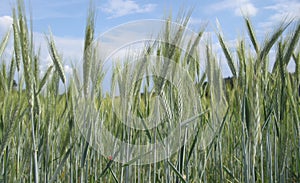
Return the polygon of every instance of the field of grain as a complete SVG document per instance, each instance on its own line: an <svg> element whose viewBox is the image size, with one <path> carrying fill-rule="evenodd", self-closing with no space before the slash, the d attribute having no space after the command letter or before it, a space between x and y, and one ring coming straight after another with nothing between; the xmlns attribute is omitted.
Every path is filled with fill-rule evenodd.
<svg viewBox="0 0 300 183"><path fill-rule="evenodd" d="M104 93L102 83L105 74L101 62L96 59L97 53L93 46L95 21L93 9L87 18L82 69L76 68L70 78L66 77L62 66L63 62L51 33L46 38L49 50L53 63L42 76L39 71L39 54L35 52L32 34L26 19L23 4L19 3L13 11L13 30L1 38L0 52L1 60L5 59L10 61L8 66L1 61L0 80L0 182L162 182L300 182L300 98L299 94L300 76L300 22L285 22L278 26L271 35L266 35L263 42L258 41L249 19L244 19L248 34L239 40L234 50L228 48L221 32L215 34L234 79L224 82L218 65L219 61L209 42L203 47L203 56L198 53L198 45L206 29L201 29L196 38L191 38L188 45L182 43L183 29L170 30L170 26L167 22L163 33L164 41L147 45L140 61L133 66L126 63L115 66L111 78L112 86L119 89L118 97ZM12 36L14 49L12 58L2 58L9 36ZM159 144L142 153L134 152L128 144L140 145L151 144ZM274 66L269 71L270 53L271 49L276 51ZM108 133L128 145L123 146L106 138ZM144 80L138 79L150 71L160 76ZM295 62L295 73L290 74L286 66L291 62ZM180 20L184 29L187 25L190 14ZM200 72L200 66L204 60L206 66L204 73ZM14 87L14 75L18 76L18 86ZM158 59L151 63L150 55L155 55ZM173 147L178 147L177 151L170 153ZM148 126L154 123L160 123L152 128ZM175 131L175 135L168 139L169 135ZM165 62L165 58L174 62ZM78 73L83 70L83 77ZM150 115L152 120L147 124Z"/></svg>

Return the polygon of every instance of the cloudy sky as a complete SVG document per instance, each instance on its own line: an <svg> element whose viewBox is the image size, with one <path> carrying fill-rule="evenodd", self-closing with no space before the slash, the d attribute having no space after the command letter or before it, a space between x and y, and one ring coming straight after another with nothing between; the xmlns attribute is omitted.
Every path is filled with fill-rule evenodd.
<svg viewBox="0 0 300 183"><path fill-rule="evenodd" d="M258 38L262 38L265 34L271 31L285 18L294 18L294 20L300 20L300 0L218 0L188 0L186 1L174 0L95 0L96 12L96 36L105 32L118 25L142 19L161 19L171 15L176 18L179 13L193 8L193 13L191 17L189 25L191 29L197 31L203 24L207 24L207 32L216 32L216 18L219 21L225 38L229 43L239 38L247 35L242 16L245 15L250 16L257 34ZM49 28L52 31L58 48L61 51L65 58L73 61L81 57L85 25L89 4L89 0L71 0L65 1L57 0L47 1L33 0L27 1L25 3L27 10L32 13L33 27L37 48L39 45L43 48L45 45L45 34L49 33ZM16 3L12 0L2 0L0 8L0 37L9 29L12 22L11 13L12 8ZM50 57L45 53L42 59L46 60L44 64L50 61ZM131 34L121 35L124 38L130 40L135 30ZM143 25L143 31L149 31L151 26ZM70 68L66 60L64 69L68 72Z"/></svg>

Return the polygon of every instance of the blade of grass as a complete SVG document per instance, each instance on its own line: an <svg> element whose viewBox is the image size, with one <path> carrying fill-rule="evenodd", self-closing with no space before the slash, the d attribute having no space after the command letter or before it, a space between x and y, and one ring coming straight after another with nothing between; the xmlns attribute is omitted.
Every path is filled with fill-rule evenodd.
<svg viewBox="0 0 300 183"><path fill-rule="evenodd" d="M72 144L70 148L69 148L64 156L64 157L55 171L49 182L50 183L52 183L57 180L57 176L58 174L61 170L65 164L65 163L67 160L70 154L74 144Z"/></svg>
<svg viewBox="0 0 300 183"><path fill-rule="evenodd" d="M181 178L179 179L183 182L186 182L185 178L183 176L176 168L168 159L167 162L171 168L171 170L173 170L175 174L176 174L178 178Z"/></svg>

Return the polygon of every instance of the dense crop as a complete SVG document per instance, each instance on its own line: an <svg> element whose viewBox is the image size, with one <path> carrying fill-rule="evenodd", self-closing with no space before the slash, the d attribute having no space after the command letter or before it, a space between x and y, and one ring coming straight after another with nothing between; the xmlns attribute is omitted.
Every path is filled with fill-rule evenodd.
<svg viewBox="0 0 300 183"><path fill-rule="evenodd" d="M188 46L182 43L182 29L172 30L168 23L164 26L164 41L147 46L143 55L144 60L134 67L124 64L115 66L111 81L112 85L120 90L119 97L103 93L102 83L105 73L101 62L96 62L97 50L91 46L94 39L94 11L91 12L87 20L84 46L83 79L82 83L79 72L75 67L68 86L62 65L63 59L58 53L51 34L46 38L53 63L41 77L39 73L39 55L34 50L32 39L33 33L28 29L23 4L19 3L17 10L13 10L13 29L2 38L0 49L0 57L6 47L9 36L13 35L14 53L13 58L2 58L11 60L8 66L1 62L0 84L0 182L7 182L141 182L300 182L300 100L299 94L300 76L300 57L299 46L300 26L299 22L283 23L260 44L257 39L249 19L244 18L250 41L240 39L234 50L229 49L221 33L216 34L225 57L234 79L224 81L217 65L218 60L209 43L204 46L200 56L197 49L204 30L199 32L197 37L190 39ZM117 138L133 144L161 141L177 125L181 123L180 119L189 114L196 116L188 132L182 131L183 137L190 135L190 140L185 143L179 138L180 149L173 155L159 162L145 165L133 165L145 158L146 154L132 159L125 164L114 162L114 158L120 154L130 152L125 148L105 158L95 147L95 141L91 140L87 141L81 134L79 121L88 118L77 113L83 100L88 101L98 113L97 119ZM195 90L180 90L162 78L152 77L152 84L144 85L137 78L146 74L143 63L148 61L151 54L172 60L186 71ZM163 123L153 129L139 130L123 125L115 113L113 106L119 106L120 115L124 113L124 104L142 122L151 113L161 114ZM210 125L216 118L220 124L213 131L213 139L204 145L202 139L203 128ZM178 78L176 67L171 67L168 62L164 62L161 67L156 68L160 75L167 77L171 73ZM270 50L276 50L275 63L271 71L268 70ZM156 96L160 96L164 107L157 111L152 107L156 105ZM291 62L295 62L295 73L290 74L286 66ZM96 138L91 126L83 132L89 134L89 139ZM190 12L181 21L183 29L187 24L190 16ZM197 109L185 108L185 100L196 105ZM200 63L206 61L205 73L200 72ZM18 87L14 89L14 76L17 71ZM191 101L185 96L195 96L196 101ZM65 92L60 94L61 81ZM212 103L220 102L219 108ZM121 100L129 98L126 104ZM180 48L184 48L188 54L184 53ZM288 35L283 33L290 28ZM134 79L139 82L130 83ZM130 91L125 88L132 87Z"/></svg>

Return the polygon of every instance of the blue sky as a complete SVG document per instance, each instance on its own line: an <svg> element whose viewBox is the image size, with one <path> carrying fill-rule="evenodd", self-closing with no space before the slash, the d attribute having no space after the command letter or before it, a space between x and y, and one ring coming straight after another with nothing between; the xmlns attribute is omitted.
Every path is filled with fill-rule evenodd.
<svg viewBox="0 0 300 183"><path fill-rule="evenodd" d="M173 17L176 17L180 11L188 10L194 8L192 16L189 25L191 29L197 31L203 24L208 23L206 31L213 32L217 30L216 25L216 18L220 23L221 27L226 40L230 43L234 43L234 41L243 36L247 36L242 15L248 15L251 19L255 28L258 37L261 38L267 33L271 31L286 17L292 17L296 20L300 20L300 0L218 0L188 0L186 1L172 0L95 0L96 12L96 36L106 31L115 26L128 22L143 19L159 19L164 18L172 12ZM67 1L55 0L49 1L31 0L25 2L28 12L32 11L33 23L33 31L35 35L36 45L45 46L44 34L49 32L50 27L54 36L57 46L64 56L64 57L73 61L81 57L84 33L87 14L89 4L89 0L71 0ZM9 28L12 22L11 13L11 9L17 4L12 0L2 0L0 8L0 36L2 37ZM45 52L42 59L46 60L44 64L50 63L50 56ZM70 72L70 67L69 62L65 62L65 70ZM145 26L145 30L149 29Z"/></svg>
<svg viewBox="0 0 300 183"><path fill-rule="evenodd" d="M250 16L256 28L261 30L269 28L274 24L278 23L286 15L300 19L300 1L298 0L243 0L188 0L186 1L172 0L101 0L94 0L97 7L97 29L96 33L100 33L112 27L122 23L139 19L158 19L163 18L171 12L175 17L180 10L187 10L194 7L191 23L195 27L202 22L209 22L209 26L214 26L216 17L220 21L224 34L230 38L234 37L244 29L241 11ZM89 2L88 0L73 0L65 1L55 0L49 1L31 0L25 2L27 9L31 8L34 26L34 31L43 33L48 31L49 26L54 34L61 37L72 37L79 38L83 37L85 23ZM10 0L4 0L1 2L0 13L0 17L11 15L11 9L16 3ZM1 22L6 21L1 19Z"/></svg>
<svg viewBox="0 0 300 183"><path fill-rule="evenodd" d="M241 12L242 11L251 16L254 23L258 28L265 26L261 24L278 23L284 16L288 14L299 19L300 15L300 0L267 0L263 1L259 0L197 0L189 0L185 1L173 0L123 0L94 0L97 7L97 30L101 32L113 26L129 21L146 18L162 18L171 11L175 17L180 10L185 10L194 7L194 11L192 17L192 23L196 24L200 22L209 21L212 25L217 17L221 23L224 30L239 32L241 28L242 19ZM31 7L34 23L34 29L38 32L43 32L47 31L49 26L55 32L57 36L62 36L79 37L83 35L84 26L89 3L89 0L77 0L61 1L57 0L47 1L32 0L25 2L27 9ZM15 5L14 1L5 0L1 3L0 12L0 16L11 15L11 8Z"/></svg>

